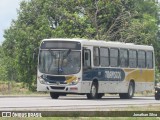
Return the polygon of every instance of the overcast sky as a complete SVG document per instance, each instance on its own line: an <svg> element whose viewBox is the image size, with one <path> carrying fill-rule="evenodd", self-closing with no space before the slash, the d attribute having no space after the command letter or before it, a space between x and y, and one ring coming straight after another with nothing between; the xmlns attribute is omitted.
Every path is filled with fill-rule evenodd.
<svg viewBox="0 0 160 120"><path fill-rule="evenodd" d="M9 27L11 23L12 19L16 19L17 17L17 8L18 10L20 6L20 2L24 0L0 0L0 44L4 41L3 34L5 29L9 28Z"/></svg>

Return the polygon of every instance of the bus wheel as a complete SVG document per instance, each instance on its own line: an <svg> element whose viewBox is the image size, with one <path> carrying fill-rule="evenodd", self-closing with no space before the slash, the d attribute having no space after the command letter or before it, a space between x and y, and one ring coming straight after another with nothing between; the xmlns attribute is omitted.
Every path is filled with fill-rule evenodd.
<svg viewBox="0 0 160 120"><path fill-rule="evenodd" d="M87 98L90 99L97 99L98 97L98 92L97 94L98 90L98 86L96 82L93 82L91 88L90 93L87 94Z"/></svg>
<svg viewBox="0 0 160 120"><path fill-rule="evenodd" d="M104 95L104 93L99 93L98 95L98 99L101 99Z"/></svg>
<svg viewBox="0 0 160 120"><path fill-rule="evenodd" d="M155 95L155 100L160 100L160 95L159 97L156 93Z"/></svg>
<svg viewBox="0 0 160 120"><path fill-rule="evenodd" d="M52 92L50 92L50 97L53 99L58 99L59 95L59 94Z"/></svg>
<svg viewBox="0 0 160 120"><path fill-rule="evenodd" d="M130 82L128 90L128 93L120 93L119 95L121 99L131 99L134 95L134 83L132 82Z"/></svg>

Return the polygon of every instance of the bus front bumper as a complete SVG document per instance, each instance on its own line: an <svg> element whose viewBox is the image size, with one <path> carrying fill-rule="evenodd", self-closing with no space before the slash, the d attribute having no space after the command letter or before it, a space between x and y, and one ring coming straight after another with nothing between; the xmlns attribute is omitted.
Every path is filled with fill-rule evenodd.
<svg viewBox="0 0 160 120"><path fill-rule="evenodd" d="M63 85L65 86L61 85L50 85L46 86L47 91L51 92L62 93L80 93L80 87L79 89L78 85Z"/></svg>

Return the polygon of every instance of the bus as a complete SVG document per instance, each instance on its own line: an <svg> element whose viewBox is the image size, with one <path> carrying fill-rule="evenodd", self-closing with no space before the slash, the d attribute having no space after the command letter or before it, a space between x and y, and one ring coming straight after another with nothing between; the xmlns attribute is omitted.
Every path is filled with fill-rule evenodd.
<svg viewBox="0 0 160 120"><path fill-rule="evenodd" d="M88 99L98 99L102 98L106 94L119 94L120 99L131 99L134 95L135 92L139 92L148 91L154 90L155 70L155 64L154 49L152 46L142 45L136 45L132 43L115 42L107 41L96 40L76 39L65 39L56 38L52 39L46 39L42 40L39 48L37 74L37 91L49 91L51 99L58 99L59 96L64 95L71 94L75 94L86 95Z"/></svg>

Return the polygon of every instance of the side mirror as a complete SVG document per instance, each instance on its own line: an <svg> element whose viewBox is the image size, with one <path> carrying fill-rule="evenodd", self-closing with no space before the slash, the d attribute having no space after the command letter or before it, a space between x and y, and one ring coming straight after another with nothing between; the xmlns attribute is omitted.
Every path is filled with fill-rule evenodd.
<svg viewBox="0 0 160 120"><path fill-rule="evenodd" d="M37 60L36 59L36 53L34 51L32 58L33 56L33 61Z"/></svg>
<svg viewBox="0 0 160 120"><path fill-rule="evenodd" d="M33 58L34 63L35 62L38 55L39 48L35 48L33 52L33 57L32 55Z"/></svg>

